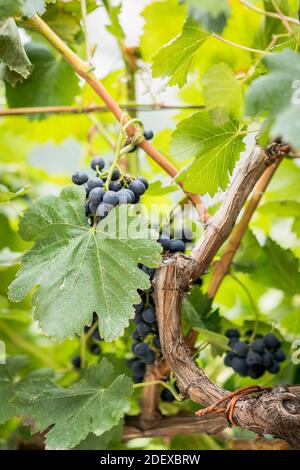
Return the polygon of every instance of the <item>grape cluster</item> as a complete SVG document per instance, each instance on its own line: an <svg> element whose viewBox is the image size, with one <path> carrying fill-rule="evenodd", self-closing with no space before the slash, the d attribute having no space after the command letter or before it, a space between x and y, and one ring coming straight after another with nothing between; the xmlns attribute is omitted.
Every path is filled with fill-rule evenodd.
<svg viewBox="0 0 300 470"><path fill-rule="evenodd" d="M100 342L102 339L99 332L98 325L98 318L96 312L94 312L93 315L93 320L91 325L89 326L85 326L84 331L85 334L91 333L89 336L88 344L88 348L91 354L96 355L100 354ZM78 354L72 358L71 362L74 368L76 369L80 369L81 365L81 358Z"/></svg>
<svg viewBox="0 0 300 470"><path fill-rule="evenodd" d="M277 374L280 369L280 363L286 359L285 353L280 349L282 342L272 333L262 336L257 335L253 341L250 341L246 338L243 342L240 337L240 332L236 329L228 329L225 334L229 339L229 347L232 349L226 355L224 362L226 366L230 367L241 376L244 377L248 376L254 379L258 379L267 371L273 374ZM246 337L251 335L250 331Z"/></svg>
<svg viewBox="0 0 300 470"><path fill-rule="evenodd" d="M77 185L84 185L86 192L86 203L85 210L87 218L94 217L98 222L106 217L111 210L115 207L122 204L136 204L140 202L140 197L147 191L149 184L147 179L142 176L135 178L128 175L122 175L118 168L114 168L110 176L110 171L105 171L105 162L101 157L95 156L91 162L91 168L96 171L95 176L89 178L86 172L82 171L78 171L72 175L72 182ZM107 180L110 177L110 181Z"/></svg>
<svg viewBox="0 0 300 470"><path fill-rule="evenodd" d="M135 357L128 361L128 365L132 372L134 383L141 383L144 379L146 364L152 364L161 357L161 347L156 316L155 305L153 295L153 287L148 290L140 292L141 302L134 306L135 312L134 322L137 326L133 331L131 336L134 342L132 347L132 351ZM164 252L170 254L185 251L185 241L177 239L171 239L164 236L158 239L164 249ZM147 274L151 281L155 274L156 270L140 264L139 268ZM167 396L168 391L174 399L173 395L167 389L162 391L163 397Z"/></svg>

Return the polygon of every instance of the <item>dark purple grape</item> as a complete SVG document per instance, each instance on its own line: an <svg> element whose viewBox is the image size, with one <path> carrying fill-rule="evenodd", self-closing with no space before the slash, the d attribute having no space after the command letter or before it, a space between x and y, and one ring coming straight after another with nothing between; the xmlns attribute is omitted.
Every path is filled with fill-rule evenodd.
<svg viewBox="0 0 300 470"><path fill-rule="evenodd" d="M254 368L248 368L247 373L248 376L254 379L258 379L258 378L262 377L265 371L263 367L262 366L258 366Z"/></svg>
<svg viewBox="0 0 300 470"><path fill-rule="evenodd" d="M150 324L155 322L156 320L156 312L154 308L148 308L144 310L142 314L143 319L145 322Z"/></svg>
<svg viewBox="0 0 300 470"><path fill-rule="evenodd" d="M116 181L111 181L109 185L109 190L116 192L120 191L122 188L122 184L120 182Z"/></svg>
<svg viewBox="0 0 300 470"><path fill-rule="evenodd" d="M135 179L137 180L132 181L129 185L129 189L134 192L136 196L140 196L144 194L146 190L146 188L142 181Z"/></svg>
<svg viewBox="0 0 300 470"><path fill-rule="evenodd" d="M72 176L72 182L77 185L81 185L85 184L88 180L88 175L83 171L76 171Z"/></svg>
<svg viewBox="0 0 300 470"><path fill-rule="evenodd" d="M226 337L231 338L238 338L240 337L240 333L239 330L232 328L230 329L228 329L225 333Z"/></svg>
<svg viewBox="0 0 300 470"><path fill-rule="evenodd" d="M81 358L80 356L76 356L74 357L73 357L71 361L73 366L75 369L79 369L81 366Z"/></svg>
<svg viewBox="0 0 300 470"><path fill-rule="evenodd" d="M137 342L139 343L134 344L132 348L135 355L140 358L144 358L145 357L149 354L150 350L149 346L146 344L141 342Z"/></svg>
<svg viewBox="0 0 300 470"><path fill-rule="evenodd" d="M274 358L271 352L267 351L263 353L262 359L262 363L264 367L264 368L268 369L267 368L271 367L274 361Z"/></svg>
<svg viewBox="0 0 300 470"><path fill-rule="evenodd" d="M154 137L154 132L151 130L146 130L145 129L144 134L145 139L149 141L150 140Z"/></svg>
<svg viewBox="0 0 300 470"><path fill-rule="evenodd" d="M274 360L273 364L266 370L272 374L276 374L280 371L280 367L278 362Z"/></svg>
<svg viewBox="0 0 300 470"><path fill-rule="evenodd" d="M115 168L112 173L111 180L113 181L118 180L121 176L121 174L118 168Z"/></svg>
<svg viewBox="0 0 300 470"><path fill-rule="evenodd" d="M277 349L281 346L281 341L272 333L268 333L263 339L265 345L268 350L273 351Z"/></svg>
<svg viewBox="0 0 300 470"><path fill-rule="evenodd" d="M151 331L151 326L143 321L141 321L138 323L137 330L138 332L141 337L144 337L148 335Z"/></svg>
<svg viewBox="0 0 300 470"><path fill-rule="evenodd" d="M155 361L156 357L154 351L150 350L148 354L146 354L148 355L142 358L142 359L145 364L150 365L148 364L153 364Z"/></svg>
<svg viewBox="0 0 300 470"><path fill-rule="evenodd" d="M161 391L160 397L162 401L168 402L172 402L176 399L175 398L171 391L165 388Z"/></svg>
<svg viewBox="0 0 300 470"><path fill-rule="evenodd" d="M243 377L247 375L247 367L245 359L240 357L234 356L231 362L231 366L235 372L236 372Z"/></svg>
<svg viewBox="0 0 300 470"><path fill-rule="evenodd" d="M236 357L234 353L232 351L228 351L230 352L227 352L226 357L225 355L224 363L227 367L231 367L232 365L232 361L234 357Z"/></svg>
<svg viewBox="0 0 300 470"><path fill-rule="evenodd" d="M130 204L134 202L135 198L135 194L130 190L126 188L124 189L120 189L122 190L118 191L119 204Z"/></svg>
<svg viewBox="0 0 300 470"><path fill-rule="evenodd" d="M261 366L263 362L262 356L258 353L253 351L249 351L246 358L246 363L248 367L252 367Z"/></svg>
<svg viewBox="0 0 300 470"><path fill-rule="evenodd" d="M103 202L108 205L110 205L114 207L118 205L119 201L119 197L118 196L115 192L111 191L107 191L103 198Z"/></svg>
<svg viewBox="0 0 300 470"><path fill-rule="evenodd" d="M143 377L144 377L145 373L145 362L144 364L141 360L137 360L132 364L131 369L134 376Z"/></svg>
<svg viewBox="0 0 300 470"><path fill-rule="evenodd" d="M140 338L140 336L137 330L136 329L132 331L131 336L133 340L138 341Z"/></svg>
<svg viewBox="0 0 300 470"><path fill-rule="evenodd" d="M265 350L265 344L263 340L264 339L256 339L251 345L253 351L260 354L263 354Z"/></svg>
<svg viewBox="0 0 300 470"><path fill-rule="evenodd" d="M138 175L137 180L141 181L144 185L146 189L147 190L149 186L149 182L148 181L145 177L141 176L139 176Z"/></svg>
<svg viewBox="0 0 300 470"><path fill-rule="evenodd" d="M97 171L97 166L99 170L99 171L103 170L104 166L105 168L105 163L103 159L100 157L96 156L91 160L91 164L90 165L93 170Z"/></svg>
<svg viewBox="0 0 300 470"><path fill-rule="evenodd" d="M183 241L179 240L170 240L169 246L172 253L180 252L184 252L185 250L185 245Z"/></svg>
<svg viewBox="0 0 300 470"><path fill-rule="evenodd" d="M274 356L275 360L279 362L280 363L285 361L286 357L286 354L281 350L279 349L274 352Z"/></svg>
<svg viewBox="0 0 300 470"><path fill-rule="evenodd" d="M91 353L91 354L98 355L100 353L100 349L99 345L94 343L93 345L92 343L89 349Z"/></svg>
<svg viewBox="0 0 300 470"><path fill-rule="evenodd" d="M99 188L103 187L103 180L101 178L97 177L92 177L94 178L90 178L87 183L87 187L89 194L92 190L93 189L99 187Z"/></svg>
<svg viewBox="0 0 300 470"><path fill-rule="evenodd" d="M236 342L232 348L236 354L237 356L242 357L246 357L247 354L249 350L249 345L245 342Z"/></svg>

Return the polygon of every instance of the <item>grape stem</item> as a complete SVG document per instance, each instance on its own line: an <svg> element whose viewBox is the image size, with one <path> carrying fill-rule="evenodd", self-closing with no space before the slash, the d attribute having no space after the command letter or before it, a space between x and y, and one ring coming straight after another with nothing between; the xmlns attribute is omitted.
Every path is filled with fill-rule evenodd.
<svg viewBox="0 0 300 470"><path fill-rule="evenodd" d="M138 384L134 384L133 387L134 389L154 385L161 385L165 388L169 390L174 396L177 401L181 401L183 400L183 396L175 390L175 388L170 384L160 380L152 380L154 381L143 382Z"/></svg>

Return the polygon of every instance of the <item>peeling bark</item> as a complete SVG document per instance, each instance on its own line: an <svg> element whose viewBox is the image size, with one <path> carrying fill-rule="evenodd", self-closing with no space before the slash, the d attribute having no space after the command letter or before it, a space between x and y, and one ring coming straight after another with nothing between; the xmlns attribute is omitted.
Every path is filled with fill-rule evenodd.
<svg viewBox="0 0 300 470"><path fill-rule="evenodd" d="M190 256L178 254L165 258L157 272L154 283L156 309L163 355L175 375L181 392L196 402L206 406L211 405L230 393L218 386L208 378L204 371L196 366L186 345L181 330L180 311L183 298L189 290L192 280L200 277L208 268L217 252L229 235L236 221L242 206L265 169L283 154L282 146L278 144L266 151L256 148L253 153L241 162L237 174L226 193L223 202L215 215L210 221L202 238L195 247ZM274 436L286 440L292 447L300 447L300 397L296 391L284 386L263 392L242 397L237 401L234 412L234 419L237 425L260 434L268 433ZM222 405L225 414L227 404Z"/></svg>

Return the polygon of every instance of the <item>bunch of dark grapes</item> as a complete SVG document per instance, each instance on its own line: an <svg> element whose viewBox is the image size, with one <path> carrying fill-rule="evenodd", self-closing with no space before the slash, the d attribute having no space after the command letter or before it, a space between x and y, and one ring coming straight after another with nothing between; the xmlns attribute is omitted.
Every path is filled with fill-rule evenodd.
<svg viewBox="0 0 300 470"><path fill-rule="evenodd" d="M140 197L147 191L149 184L147 179L142 176L135 178L128 175L122 175L118 168L114 168L107 188L107 179L110 171L104 171L105 163L102 158L95 156L91 162L91 168L97 173L90 179L85 171L79 171L73 174L72 179L73 183L77 185L84 185L86 192L86 204L85 211L88 218L99 221L106 217L111 210L115 207L122 204L136 204L140 202Z"/></svg>
<svg viewBox="0 0 300 470"><path fill-rule="evenodd" d="M258 379L267 371L273 374L277 374L280 370L280 363L286 359L285 353L280 349L282 343L280 339L276 337L272 332L264 336L256 336L254 340L250 341L246 338L243 342L240 336L240 332L236 329L228 329L225 334L229 339L229 347L232 349L226 355L224 362L226 366L230 367L241 376L244 377L248 376L254 379Z"/></svg>
<svg viewBox="0 0 300 470"><path fill-rule="evenodd" d="M135 316L133 321L137 325L131 335L134 342L132 348L134 358L128 361L128 365L132 372L134 382L137 383L143 382L145 374L146 365L154 363L156 359L160 359L162 356L155 306L153 295L153 287L148 290L140 292L141 302L135 306ZM172 239L165 237L159 239L165 253L171 253L184 252L186 246L184 241L177 239ZM164 389L161 393L161 399L165 401L174 401L174 396L169 390ZM140 269L144 271L152 281L156 270L143 265L139 265Z"/></svg>
<svg viewBox="0 0 300 470"><path fill-rule="evenodd" d="M85 335L86 334L90 333L88 341L88 348L91 354L95 355L99 355L100 351L100 342L102 339L99 332L98 325L98 318L96 312L93 313L93 317L92 324L89 326L85 326L84 331ZM74 368L76 369L80 369L81 365L81 358L78 354L72 358L71 362Z"/></svg>

